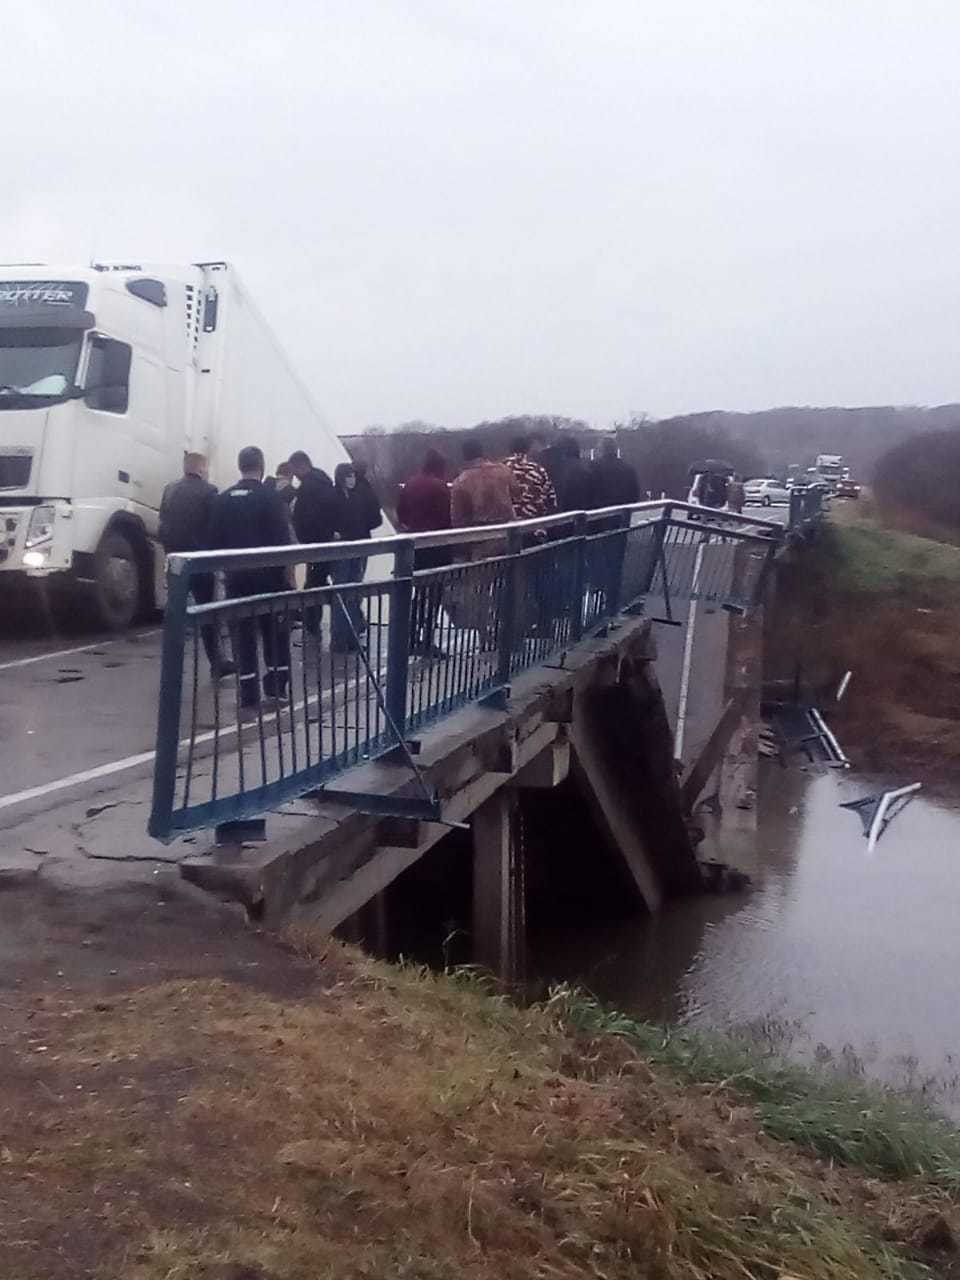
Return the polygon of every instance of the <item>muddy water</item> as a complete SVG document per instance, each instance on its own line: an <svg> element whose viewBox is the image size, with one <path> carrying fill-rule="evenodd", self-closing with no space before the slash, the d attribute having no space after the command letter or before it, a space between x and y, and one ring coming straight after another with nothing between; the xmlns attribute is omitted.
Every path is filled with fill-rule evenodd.
<svg viewBox="0 0 960 1280"><path fill-rule="evenodd" d="M572 965L568 937L563 967L570 976L620 1008L652 1019L748 1033L771 1048L800 1059L830 1061L849 1071L920 1089L953 1114L960 1114L960 808L920 797L894 819L872 855L868 855L859 816L838 806L878 788L871 780L826 772L784 771L770 764L762 777L752 892L673 905L659 919L627 922L577 936ZM557 973L558 956L546 960Z"/></svg>

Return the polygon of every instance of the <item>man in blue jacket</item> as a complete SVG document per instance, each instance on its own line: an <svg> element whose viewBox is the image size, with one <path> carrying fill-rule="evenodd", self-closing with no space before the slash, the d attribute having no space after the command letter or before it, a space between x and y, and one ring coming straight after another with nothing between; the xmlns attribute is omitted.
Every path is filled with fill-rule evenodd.
<svg viewBox="0 0 960 1280"><path fill-rule="evenodd" d="M292 540L287 506L277 492L263 484L265 465L263 452L256 445L241 449L238 459L240 481L214 498L207 541L210 549L226 550L290 545ZM258 627L262 642L264 661L263 695L276 701L286 698L290 667L289 635L283 618L277 613L263 613L254 618L242 619L234 624L234 648L239 670L241 706L256 709L261 697L257 641ZM231 599L285 591L289 586L288 570L281 566L231 571L227 573L227 594Z"/></svg>

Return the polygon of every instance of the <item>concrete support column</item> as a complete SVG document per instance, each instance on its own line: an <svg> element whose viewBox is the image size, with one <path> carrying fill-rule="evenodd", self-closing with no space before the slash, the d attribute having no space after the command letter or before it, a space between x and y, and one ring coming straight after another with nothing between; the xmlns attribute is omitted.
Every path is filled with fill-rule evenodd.
<svg viewBox="0 0 960 1280"><path fill-rule="evenodd" d="M505 987L519 986L523 979L526 933L523 853L519 833L519 817L516 794L509 788L503 787L475 811L472 821L474 851L473 858L473 954L475 963L493 972Z"/></svg>

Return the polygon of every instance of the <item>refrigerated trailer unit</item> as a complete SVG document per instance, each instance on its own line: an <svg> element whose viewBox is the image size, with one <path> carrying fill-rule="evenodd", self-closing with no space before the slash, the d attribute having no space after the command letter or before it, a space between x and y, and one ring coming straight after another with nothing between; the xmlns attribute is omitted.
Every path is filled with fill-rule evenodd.
<svg viewBox="0 0 960 1280"><path fill-rule="evenodd" d="M218 262L184 266L0 267L0 594L26 578L47 579L51 590L81 594L102 625L119 630L154 605L163 555L156 541L159 504L165 484L181 475L183 451L194 450L209 456L211 480L221 488L236 480L236 453L246 444L260 444L270 469L301 447L327 472L350 457L323 418L231 266Z"/></svg>

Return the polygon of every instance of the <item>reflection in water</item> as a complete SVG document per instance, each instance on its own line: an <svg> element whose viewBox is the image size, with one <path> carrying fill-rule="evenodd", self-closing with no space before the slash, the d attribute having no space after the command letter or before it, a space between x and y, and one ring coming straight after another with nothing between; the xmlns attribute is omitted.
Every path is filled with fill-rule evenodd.
<svg viewBox="0 0 960 1280"><path fill-rule="evenodd" d="M756 861L752 893L674 904L657 919L627 921L578 939L572 967L568 938L562 967L554 955L543 965L589 987L606 1001L654 1020L680 1021L698 1028L751 1030L775 1048L805 1060L823 1060L897 1084L922 1088L951 1110L960 1112L960 1002L957 997L960 958L960 811L919 797L893 822L870 857L858 816L837 806L870 791L870 782L848 776L769 767L762 781Z"/></svg>

